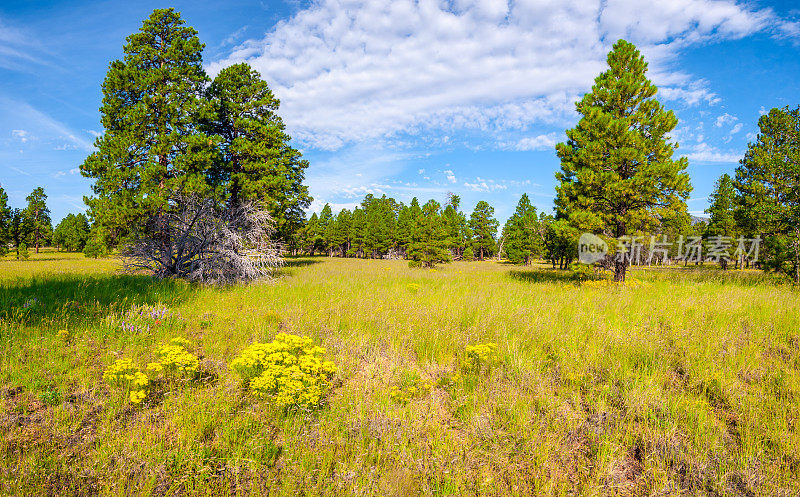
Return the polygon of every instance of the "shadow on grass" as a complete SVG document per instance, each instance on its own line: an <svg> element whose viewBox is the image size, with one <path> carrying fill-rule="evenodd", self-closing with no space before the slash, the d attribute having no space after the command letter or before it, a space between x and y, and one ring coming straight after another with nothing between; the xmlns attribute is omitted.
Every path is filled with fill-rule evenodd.
<svg viewBox="0 0 800 497"><path fill-rule="evenodd" d="M197 291L199 287L180 280L170 279L160 280L144 275L136 275L114 274L115 275L49 275L45 277L36 277L15 282L9 282L0 285L0 318L24 324L38 323L46 319L54 319L58 318L72 322L103 317L113 311L124 311L136 304L143 305L154 305L160 303L169 306L176 305L192 297Z"/></svg>
<svg viewBox="0 0 800 497"><path fill-rule="evenodd" d="M321 263L320 259L308 257L290 257L285 259L284 267L292 268L299 267L304 267L312 265Z"/></svg>
<svg viewBox="0 0 800 497"><path fill-rule="evenodd" d="M649 280L666 281L677 283L714 283L718 284L750 287L763 286L791 286L791 281L786 275L766 272L761 270L749 269L743 270L731 269L723 270L717 267L701 266L687 266L677 265L675 266L662 266L650 267L643 271L632 270L632 274L636 277L646 276Z"/></svg>
<svg viewBox="0 0 800 497"><path fill-rule="evenodd" d="M520 281L528 283L552 283L556 282L565 283L572 283L575 281L569 271L563 270L554 270L533 269L529 270L512 270L508 273L511 278Z"/></svg>

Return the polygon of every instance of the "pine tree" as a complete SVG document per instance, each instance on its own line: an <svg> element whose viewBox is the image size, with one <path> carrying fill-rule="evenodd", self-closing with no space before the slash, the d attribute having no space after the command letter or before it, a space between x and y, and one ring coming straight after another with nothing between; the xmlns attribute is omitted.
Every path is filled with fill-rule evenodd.
<svg viewBox="0 0 800 497"><path fill-rule="evenodd" d="M448 195L448 201L442 215L447 235L448 246L455 255L461 257L465 248L469 242L469 232L466 217L463 212L459 212L460 200L460 196L450 193Z"/></svg>
<svg viewBox="0 0 800 497"><path fill-rule="evenodd" d="M35 247L36 253L39 253L40 246L44 243L49 240L52 235L52 224L50 216L50 211L46 204L47 196L42 187L36 187L26 199L27 205L22 215L25 219L25 223L29 231L30 241Z"/></svg>
<svg viewBox="0 0 800 497"><path fill-rule="evenodd" d="M579 230L565 219L552 219L547 225L547 229L545 246L547 258L551 261L554 269L557 265L561 269L565 269L569 267L573 259L577 257L577 247L579 235Z"/></svg>
<svg viewBox="0 0 800 497"><path fill-rule="evenodd" d="M335 238L333 241L335 244L335 248L341 257L346 257L350 247L350 233L352 222L352 213L347 209L343 209L336 217L335 226Z"/></svg>
<svg viewBox="0 0 800 497"><path fill-rule="evenodd" d="M329 204L326 203L319 216L316 227L314 245L315 249L324 252L329 256L330 250L329 248L330 244L327 238L329 227L334 220L332 210Z"/></svg>
<svg viewBox="0 0 800 497"><path fill-rule="evenodd" d="M422 208L422 214L417 225L415 240L410 246L409 255L414 264L409 265L420 265L428 268L433 267L438 263L451 261L451 255L447 247L446 230L440 214L440 205L435 200L429 200Z"/></svg>
<svg viewBox="0 0 800 497"><path fill-rule="evenodd" d="M737 192L736 203L736 214L740 225L749 235L759 235L765 239L765 247L761 254L765 269L784 272L792 277L796 283L800 283L800 107L793 109L787 107L780 109L774 108L768 114L761 116L758 123L760 132L755 143L751 143L737 170L734 185Z"/></svg>
<svg viewBox="0 0 800 497"><path fill-rule="evenodd" d="M107 230L112 240L118 241L128 235L132 229L143 228L146 220L168 208L169 199L178 191L184 194L196 193L205 196L213 195L214 153L212 140L197 129L197 123L206 109L203 93L208 80L202 65L201 55L203 47L194 28L186 27L178 12L171 9L156 9L144 22L140 31L128 37L124 49L124 58L111 63L102 87L104 98L100 111L104 133L95 143L98 150L90 155L81 166L82 175L96 180L92 187L95 197L86 199L92 218Z"/></svg>
<svg viewBox="0 0 800 497"><path fill-rule="evenodd" d="M474 252L477 252L480 260L483 260L485 256L491 256L496 247L495 239L498 226L498 222L494 217L494 208L484 201L479 201L469 219L469 227L472 233L472 244Z"/></svg>
<svg viewBox="0 0 800 497"><path fill-rule="evenodd" d="M504 251L509 260L516 264L522 263L526 265L530 264L532 258L541 254L543 249L541 242L539 220L536 208L531 205L528 195L523 194L514 213L508 220L502 232L505 238Z"/></svg>
<svg viewBox="0 0 800 497"><path fill-rule="evenodd" d="M414 241L414 235L417 229L416 225L422 213L418 200L415 196L408 207L405 206L401 207L398 217L397 224L397 243L400 250L407 255L410 246Z"/></svg>
<svg viewBox="0 0 800 497"><path fill-rule="evenodd" d="M707 232L713 235L735 236L736 230L736 224L734 216L734 211L735 191L733 181L730 175L726 173L721 176L715 184L714 190L709 198L709 208L704 211L710 216Z"/></svg>
<svg viewBox="0 0 800 497"><path fill-rule="evenodd" d="M576 127L567 131L568 142L558 144L556 149L561 162L561 171L556 176L560 183L557 189L557 204L560 216L567 216L574 226L619 237L656 226L660 217L671 211L684 211L691 187L686 169L688 165L686 158L675 160L671 157L678 144L670 143L668 134L676 127L677 120L672 111L666 111L655 97L657 89L646 77L647 64L635 46L620 39L606 58L610 68L598 76L592 89L575 106L582 117ZM615 280L624 282L628 261L623 258L615 266Z"/></svg>
<svg viewBox="0 0 800 497"><path fill-rule="evenodd" d="M354 257L365 257L365 246L364 242L367 222L365 213L363 209L356 207L353 212L350 231L351 246L348 251L348 255Z"/></svg>
<svg viewBox="0 0 800 497"><path fill-rule="evenodd" d="M8 245L11 241L11 232L12 210L8 202L8 197L4 189L0 185L0 256L5 256L8 250Z"/></svg>
<svg viewBox="0 0 800 497"><path fill-rule="evenodd" d="M308 162L302 159L300 153L289 145L290 138L285 132L285 125L276 113L279 107L279 102L260 75L246 63L239 63L223 69L214 79L207 92L211 110L204 123L203 130L218 137L219 162L214 169L216 179L232 201L255 200L263 201L276 224L277 237L288 243L292 233L302 226L304 219L304 209L310 204L311 198L303 182Z"/></svg>
<svg viewBox="0 0 800 497"><path fill-rule="evenodd" d="M89 238L90 228L87 217L82 213L76 214L68 214L56 227L53 232L53 244L69 252L78 252L83 251Z"/></svg>
<svg viewBox="0 0 800 497"><path fill-rule="evenodd" d="M24 210L15 207L11 212L9 227L9 237L12 242L16 252L16 258L20 259L22 251L22 247L26 247L28 239L32 230L29 217L25 215Z"/></svg>

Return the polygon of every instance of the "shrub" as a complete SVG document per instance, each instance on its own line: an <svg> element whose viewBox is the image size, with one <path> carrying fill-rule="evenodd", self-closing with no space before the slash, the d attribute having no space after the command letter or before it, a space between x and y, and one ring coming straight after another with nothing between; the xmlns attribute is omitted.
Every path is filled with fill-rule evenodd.
<svg viewBox="0 0 800 497"><path fill-rule="evenodd" d="M199 371L199 360L197 356L189 352L186 348L190 343L187 339L180 337L176 337L171 340L169 344L163 345L156 350L156 354L159 360L148 364L147 369L156 372L164 372L165 376L172 379L183 377L191 377L196 376Z"/></svg>
<svg viewBox="0 0 800 497"><path fill-rule="evenodd" d="M246 348L240 355L231 362L230 368L239 375L245 386L258 396L269 399L282 408L314 408L320 405L336 367L331 361L324 361L320 358L325 352L324 348L314 345L310 338L283 333L279 333L271 343L255 343Z"/></svg>
<svg viewBox="0 0 800 497"><path fill-rule="evenodd" d="M131 359L119 359L103 373L103 378L110 386L120 388L125 392L128 399L133 403L140 403L147 396L147 388L149 384L149 379Z"/></svg>
<svg viewBox="0 0 800 497"><path fill-rule="evenodd" d="M26 260L29 258L29 253L28 249L27 244L23 243L21 243L18 248L18 257L16 258Z"/></svg>
<svg viewBox="0 0 800 497"><path fill-rule="evenodd" d="M467 261L473 261L474 259L474 254L473 250L471 246L468 246L464 251L462 255L462 260Z"/></svg>
<svg viewBox="0 0 800 497"><path fill-rule="evenodd" d="M573 262L569 267L570 274L571 278L577 281L581 282L586 281L593 280L597 279L596 275L593 269L590 265L583 264L578 262Z"/></svg>
<svg viewBox="0 0 800 497"><path fill-rule="evenodd" d="M390 397L394 402L405 405L413 398L421 397L428 394L433 387L433 383L429 380L423 380L415 375L405 379L398 385L392 386L390 390Z"/></svg>
<svg viewBox="0 0 800 497"><path fill-rule="evenodd" d="M488 370L498 361L497 352L498 347L496 343L490 342L465 347L465 359L462 365L462 370L469 373L477 373L483 370Z"/></svg>
<svg viewBox="0 0 800 497"><path fill-rule="evenodd" d="M83 252L86 257L96 258L109 255L108 238L104 230L100 229L92 229L83 249Z"/></svg>

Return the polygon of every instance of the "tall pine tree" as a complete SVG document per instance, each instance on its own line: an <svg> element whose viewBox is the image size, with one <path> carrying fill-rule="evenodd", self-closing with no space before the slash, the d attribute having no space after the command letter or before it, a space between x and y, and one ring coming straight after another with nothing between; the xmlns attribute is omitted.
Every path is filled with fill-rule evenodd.
<svg viewBox="0 0 800 497"><path fill-rule="evenodd" d="M140 31L128 37L123 49L124 57L111 63L102 87L104 98L100 111L104 133L95 143L97 150L88 157L81 167L83 175L96 180L93 186L94 197L86 199L92 218L107 229L114 240L122 239L133 229L144 227L146 220L168 208L169 201L175 192L196 193L206 196L213 195L212 181L214 157L212 140L197 129L197 124L206 108L203 93L208 79L202 67L201 53L203 48L194 29L186 26L178 13L171 9L157 9L144 22Z"/></svg>
<svg viewBox="0 0 800 497"><path fill-rule="evenodd" d="M218 137L219 162L214 168L215 179L233 202L256 200L263 201L275 222L278 237L288 244L291 235L303 224L304 210L311 202L307 187L303 183L308 162L302 159L300 153L289 145L290 138L285 132L285 125L277 113L279 102L260 75L246 63L239 63L223 69L214 79L207 92L210 103L210 112L204 121L203 131Z"/></svg>
<svg viewBox="0 0 800 497"><path fill-rule="evenodd" d="M691 187L686 169L688 165L686 158L672 159L677 144L670 143L669 134L678 123L672 111L667 111L655 97L657 89L646 77L647 64L635 46L624 40L619 40L608 55L609 69L598 76L592 89L575 105L581 117L576 127L566 131L568 141L557 145L556 150L561 162L561 170L556 176L560 183L557 188L557 207L575 226L619 237L656 226L660 218L674 211L684 211ZM624 281L628 263L627 259L620 258L615 267L615 280Z"/></svg>
<svg viewBox="0 0 800 497"><path fill-rule="evenodd" d="M11 234L12 210L8 202L8 196L2 186L0 186L0 256L6 255L7 251L7 246L12 239Z"/></svg>
<svg viewBox="0 0 800 497"><path fill-rule="evenodd" d="M422 208L422 214L417 224L416 238L409 248L409 257L416 264L429 268L433 267L438 263L451 261L451 254L447 247L446 229L442 219L438 202L430 199Z"/></svg>
<svg viewBox="0 0 800 497"><path fill-rule="evenodd" d="M800 283L800 107L793 109L786 107L782 109L772 109L768 114L761 116L758 123L760 132L755 143L751 143L736 172L735 187L737 191L737 216L741 225L752 235L759 235L765 238L765 249L762 254L765 269L783 272L791 276L796 283Z"/></svg>
<svg viewBox="0 0 800 497"><path fill-rule="evenodd" d="M42 187L36 187L26 199L27 205L22 214L29 233L30 243L34 245L36 253L39 253L40 246L51 238L53 229L50 215L50 211L46 204L47 196Z"/></svg>
<svg viewBox="0 0 800 497"><path fill-rule="evenodd" d="M494 252L496 243L495 239L498 226L498 222L494 217L494 208L484 201L479 201L470 217L469 225L472 235L472 244L473 250L481 261L486 256L491 256Z"/></svg>

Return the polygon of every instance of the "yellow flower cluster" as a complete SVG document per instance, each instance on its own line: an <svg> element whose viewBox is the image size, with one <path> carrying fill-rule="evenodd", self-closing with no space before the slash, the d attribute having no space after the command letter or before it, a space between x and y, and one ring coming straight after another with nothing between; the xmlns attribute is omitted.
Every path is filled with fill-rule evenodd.
<svg viewBox="0 0 800 497"><path fill-rule="evenodd" d="M413 398L420 397L428 394L433 387L433 383L429 380L412 380L408 385L392 386L390 390L390 397L393 401L403 405L408 403Z"/></svg>
<svg viewBox="0 0 800 497"><path fill-rule="evenodd" d="M419 291L421 287L419 284L415 283L408 283L407 286L407 288L410 292L415 293Z"/></svg>
<svg viewBox="0 0 800 497"><path fill-rule="evenodd" d="M70 335L69 331L65 329L62 329L57 332L58 337L66 342L70 340Z"/></svg>
<svg viewBox="0 0 800 497"><path fill-rule="evenodd" d="M642 281L632 278L627 278L624 283L614 281L610 279L593 280L583 281L581 284L582 287L599 288L620 287L624 286L633 288L640 287L645 285Z"/></svg>
<svg viewBox="0 0 800 497"><path fill-rule="evenodd" d="M468 346L465 349L466 357L462 366L462 370L478 372L483 368L487 368L497 361L497 351L498 347L496 343L490 342L481 344Z"/></svg>
<svg viewBox="0 0 800 497"><path fill-rule="evenodd" d="M280 332L271 343L255 343L246 348L240 355L231 362L230 368L240 376L243 382L257 395L269 398L279 406L284 408L295 407L313 408L319 405L335 370L335 365L330 361L324 361L320 358L325 352L325 348L314 346L310 337L302 337Z"/></svg>
<svg viewBox="0 0 800 497"><path fill-rule="evenodd" d="M128 397L132 403L140 403L147 396L147 388L149 384L149 379L131 359L119 359L103 373L103 378L109 385L121 388L128 392Z"/></svg>
<svg viewBox="0 0 800 497"><path fill-rule="evenodd" d="M199 361L198 357L186 350L185 346L189 346L190 342L184 338L178 337L172 339L169 344L163 345L156 350L156 354L159 359L157 362L152 362L147 365L147 369L156 372L164 372L169 375L176 376L194 376L199 370Z"/></svg>

